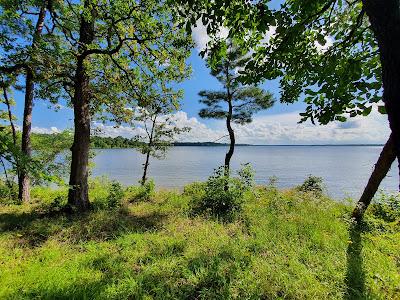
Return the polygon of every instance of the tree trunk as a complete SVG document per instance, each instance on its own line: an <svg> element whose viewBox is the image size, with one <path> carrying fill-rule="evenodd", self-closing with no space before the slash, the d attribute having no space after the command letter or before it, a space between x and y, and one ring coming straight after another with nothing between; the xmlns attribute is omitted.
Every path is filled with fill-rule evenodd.
<svg viewBox="0 0 400 300"><path fill-rule="evenodd" d="M395 145L392 136L390 136L382 151L366 186L363 193L356 206L352 214L352 218L354 218L358 223L362 220L364 213L368 207L375 194L378 189L381 182L385 177L391 166L396 157Z"/></svg>
<svg viewBox="0 0 400 300"><path fill-rule="evenodd" d="M11 127L14 147L17 147L17 138L16 129L14 124L13 119L11 108L11 104L9 98L8 99L7 89L4 85L3 88L3 94L7 108L9 121ZM10 190L10 201L14 195L12 193L13 190L12 187L12 182L8 177L7 170L3 161L1 157L0 158L1 162L3 166L5 176L7 184ZM19 157L16 155L15 159L17 175L18 181L20 177L20 166Z"/></svg>
<svg viewBox="0 0 400 300"><path fill-rule="evenodd" d="M149 163L150 152L149 150L146 154L146 158L145 162L143 166L143 174L141 182L142 185L144 185L147 179L146 176L147 178L147 171Z"/></svg>
<svg viewBox="0 0 400 300"><path fill-rule="evenodd" d="M71 148L72 154L71 168L69 185L68 204L75 207L80 211L84 211L90 208L88 193L88 169L90 142L90 123L91 119L90 110L90 95L89 78L86 71L85 62L86 57L83 53L87 46L93 42L94 38L94 18L87 20L81 16L80 31L80 37L79 39L81 55L78 56L75 74L75 81L73 101L74 111L74 125L75 127L73 144ZM85 6L88 6L88 1L85 1Z"/></svg>
<svg viewBox="0 0 400 300"><path fill-rule="evenodd" d="M148 131L147 126L145 126L149 139L148 148L146 154L146 159L143 170L143 174L141 182L142 185L144 185L147 179L146 177L147 175L147 171L149 163L151 149L153 145L153 141L154 133L156 125L157 115L154 115L154 119L152 119L152 125L150 133Z"/></svg>
<svg viewBox="0 0 400 300"><path fill-rule="evenodd" d="M377 40L378 44L382 69L383 97L392 134L395 151L399 164L399 173L400 171L400 57L399 53L400 49L400 15L399 0L363 0L363 6L370 20L371 26Z"/></svg>
<svg viewBox="0 0 400 300"><path fill-rule="evenodd" d="M27 66L26 71L25 94L22 135L21 148L22 153L29 159L31 156L32 149L31 148L31 135L32 115L34 92L34 74L32 68L29 66ZM28 174L23 166L20 166L20 172L18 180L19 188L18 199L25 202L29 202L30 198L30 182ZM44 1L39 13L38 18L36 25L32 43L32 50L34 51L37 45L38 40L42 32L43 27L46 14L47 2L48 1Z"/></svg>
<svg viewBox="0 0 400 300"><path fill-rule="evenodd" d="M14 146L17 146L17 140L16 129L14 124L13 119L11 108L11 104L7 93L7 89L4 85L3 90L3 94L7 108L9 121L12 131L13 142Z"/></svg>
<svg viewBox="0 0 400 300"><path fill-rule="evenodd" d="M230 139L230 144L228 152L226 153L224 165L225 165L225 169L229 172L230 166L230 161L232 157L234 152L235 142L235 137L234 132L231 125L231 121L232 117L233 109L231 101L228 101L229 108L227 117L226 122L226 124Z"/></svg>

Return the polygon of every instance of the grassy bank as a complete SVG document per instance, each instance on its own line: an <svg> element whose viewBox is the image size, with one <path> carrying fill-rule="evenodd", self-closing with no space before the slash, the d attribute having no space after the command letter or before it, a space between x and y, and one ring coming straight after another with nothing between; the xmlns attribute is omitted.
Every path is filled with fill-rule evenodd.
<svg viewBox="0 0 400 300"><path fill-rule="evenodd" d="M56 191L38 187L32 192L35 203L28 205L0 205L0 299L232 299L400 299L400 220L389 221L370 211L362 227L353 227L349 221L350 207L310 193L301 193L295 190L279 191L272 187L259 187L246 195L244 211L235 222L225 223L209 218L191 216L189 206L193 194L168 191L159 192L148 201L137 201L138 189L132 188L124 191L122 207L114 209L101 208L109 195L110 184L104 181L91 184L91 198L94 203L94 210L81 216L72 216L57 212L56 205L65 195L65 190Z"/></svg>

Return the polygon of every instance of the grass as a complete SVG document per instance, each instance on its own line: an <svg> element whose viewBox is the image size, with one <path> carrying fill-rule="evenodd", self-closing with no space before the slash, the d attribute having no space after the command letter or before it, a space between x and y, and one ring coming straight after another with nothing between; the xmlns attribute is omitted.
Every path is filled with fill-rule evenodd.
<svg viewBox="0 0 400 300"><path fill-rule="evenodd" d="M388 222L370 213L362 226L353 226L349 220L351 206L309 193L304 193L293 190L279 191L272 187L259 187L246 195L244 210L240 219L226 224L210 218L191 216L189 209L191 195L170 191L157 192L149 201L134 201L135 188L128 189L122 207L110 210L96 209L86 214L69 216L51 209L54 199L65 198L66 190L51 190L47 188L35 188L32 193L35 201L29 205L0 205L0 299L400 299L400 220ZM107 199L109 184L104 181L91 184L91 200L101 203Z"/></svg>

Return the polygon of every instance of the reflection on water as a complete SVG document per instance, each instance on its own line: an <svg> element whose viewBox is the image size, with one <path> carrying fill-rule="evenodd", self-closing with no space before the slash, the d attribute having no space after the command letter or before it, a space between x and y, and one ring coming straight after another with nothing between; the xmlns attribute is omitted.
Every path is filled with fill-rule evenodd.
<svg viewBox="0 0 400 300"><path fill-rule="evenodd" d="M301 183L309 173L323 178L329 194L337 199L347 196L358 197L365 185L382 148L381 146L348 146L344 147L332 146L238 146L235 151L232 161L232 169L236 169L243 163L251 163L256 171L256 182L262 184L268 182L268 178L272 176L278 176L278 187L292 187ZM181 146L173 148L169 151L165 160L151 160L149 168L149 177L154 178L158 187L179 188L190 182L205 180L215 168L223 163L226 147L188 147ZM137 184L140 177L144 156L133 149L104 149L96 150L95 165L93 172L93 176L105 175L126 185ZM388 191L395 191L397 178L394 166L382 184L382 188Z"/></svg>

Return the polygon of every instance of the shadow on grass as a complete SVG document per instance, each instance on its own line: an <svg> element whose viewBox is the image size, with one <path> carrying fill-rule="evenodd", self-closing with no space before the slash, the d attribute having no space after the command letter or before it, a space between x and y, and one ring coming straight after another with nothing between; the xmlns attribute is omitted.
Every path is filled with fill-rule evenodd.
<svg viewBox="0 0 400 300"><path fill-rule="evenodd" d="M345 299L365 299L365 274L363 265L362 248L362 241L361 234L363 230L360 225L350 225L349 232L350 242L347 249L347 271L345 280L346 286L346 292Z"/></svg>
<svg viewBox="0 0 400 300"><path fill-rule="evenodd" d="M7 233L13 233L15 238L14 242L17 246L34 247L40 246L50 238L55 236L58 240L74 243L91 240L98 240L98 241L114 239L126 233L133 233L151 231L155 231L161 228L162 224L167 216L156 212L148 215L140 216L135 215L121 209L119 210L108 210L92 211L79 215L77 214L71 215L60 212L54 213L47 213L39 211L23 212L12 212L0 213L0 232Z"/></svg>

